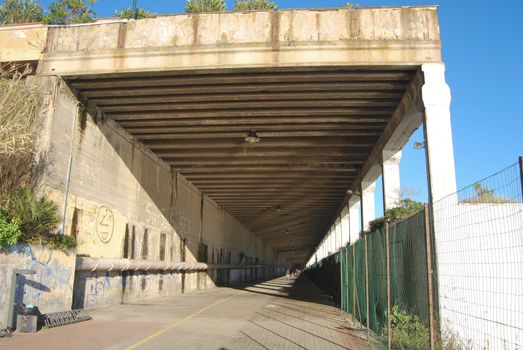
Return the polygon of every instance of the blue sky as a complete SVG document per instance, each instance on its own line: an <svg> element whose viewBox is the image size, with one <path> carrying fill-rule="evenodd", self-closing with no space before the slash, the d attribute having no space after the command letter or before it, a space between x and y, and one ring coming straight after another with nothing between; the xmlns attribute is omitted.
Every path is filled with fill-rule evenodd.
<svg viewBox="0 0 523 350"><path fill-rule="evenodd" d="M517 161L517 157L523 154L523 30L521 18L523 11L523 0L488 1L484 0L440 0L439 17L444 61L447 67L447 81L452 91L452 120L458 188L464 187ZM420 192L417 199L426 200L426 185L424 157L423 151L414 151L412 141L423 141L422 132L417 132L405 149L402 164L402 185ZM152 1L138 0L138 6L162 14L183 12L185 0L160 0ZM277 0L280 9L306 7L316 8L340 6L347 2L340 0ZM115 10L131 6L133 0L98 0L94 8L99 17L110 17ZM428 1L372 0L353 1L361 6L422 5L435 4ZM46 7L50 1L46 0L41 2ZM229 8L235 0L229 0Z"/></svg>

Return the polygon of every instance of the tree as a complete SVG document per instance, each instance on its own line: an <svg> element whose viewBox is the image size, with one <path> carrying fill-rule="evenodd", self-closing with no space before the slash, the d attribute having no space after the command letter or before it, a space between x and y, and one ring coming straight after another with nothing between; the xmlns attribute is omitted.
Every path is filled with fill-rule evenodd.
<svg viewBox="0 0 523 350"><path fill-rule="evenodd" d="M224 11L226 8L226 4L224 0L187 0L185 8L186 13L194 13L215 12Z"/></svg>
<svg viewBox="0 0 523 350"><path fill-rule="evenodd" d="M73 0L58 0L50 4L48 13L44 19L46 23L63 25L70 24L85 23L93 21L95 14L91 9L91 5L97 1L95 0Z"/></svg>
<svg viewBox="0 0 523 350"><path fill-rule="evenodd" d="M125 9L115 13L115 16L121 19L131 19L135 18L136 19L141 19L150 17L154 14L153 13L142 8L137 8L136 11L136 18L134 16L133 12L131 8L127 8Z"/></svg>
<svg viewBox="0 0 523 350"><path fill-rule="evenodd" d="M248 10L274 10L278 9L276 3L268 0L236 0L234 6L234 10L241 10L239 11Z"/></svg>
<svg viewBox="0 0 523 350"><path fill-rule="evenodd" d="M11 24L22 23L41 22L43 18L43 10L39 3L35 0L4 0L3 4L0 7L0 24Z"/></svg>

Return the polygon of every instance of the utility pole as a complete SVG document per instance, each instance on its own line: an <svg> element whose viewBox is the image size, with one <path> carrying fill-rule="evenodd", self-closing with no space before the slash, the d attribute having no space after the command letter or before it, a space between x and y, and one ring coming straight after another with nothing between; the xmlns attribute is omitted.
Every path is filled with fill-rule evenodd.
<svg viewBox="0 0 523 350"><path fill-rule="evenodd" d="M137 4L137 0L133 0L132 9L132 15L133 19L137 19L137 7L136 9Z"/></svg>

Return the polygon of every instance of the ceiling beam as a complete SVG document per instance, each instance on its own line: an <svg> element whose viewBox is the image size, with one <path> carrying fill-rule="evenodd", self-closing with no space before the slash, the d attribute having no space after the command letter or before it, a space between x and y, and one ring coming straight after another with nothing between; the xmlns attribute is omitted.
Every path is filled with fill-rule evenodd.
<svg viewBox="0 0 523 350"><path fill-rule="evenodd" d="M90 101L99 106L114 105L122 105L136 103L168 103L172 102L183 103L198 103L210 101L218 103L223 102L264 101L311 100L311 98L321 100L345 100L380 101L399 101L402 96L402 92L375 91L369 90L354 90L337 92L331 91L287 92L283 91L277 94L268 92L252 93L232 93L226 94L218 93L210 94L204 93L188 95L175 95L177 94L155 96L155 95L116 96L107 98L105 97L91 98Z"/></svg>
<svg viewBox="0 0 523 350"><path fill-rule="evenodd" d="M317 82L313 84L306 82L299 83L285 82L262 84L237 84L217 85L183 86L119 87L98 88L86 90L78 89L85 98L122 96L167 95L184 95L197 94L250 93L285 92L305 92L328 91L334 92L347 91L380 91L397 92L405 90L407 86L407 82L362 82L343 81L339 82Z"/></svg>

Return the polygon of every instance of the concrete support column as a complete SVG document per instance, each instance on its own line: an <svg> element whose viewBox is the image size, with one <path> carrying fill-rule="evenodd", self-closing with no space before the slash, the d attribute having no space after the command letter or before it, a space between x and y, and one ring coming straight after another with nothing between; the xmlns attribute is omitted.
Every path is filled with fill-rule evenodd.
<svg viewBox="0 0 523 350"><path fill-rule="evenodd" d="M432 208L431 214L433 222L436 256L441 257L436 260L438 275L440 315L441 327L457 334L461 330L450 328L448 321L454 319L458 315L451 311L456 309L454 301L464 298L463 293L458 293L454 287L456 283L452 277L456 272L454 266L444 259L449 255L440 254L442 248L437 242L448 241L454 237L454 232L449 229L449 217L454 216L457 205L457 195L450 195L456 193L456 182L450 113L451 92L449 87L446 83L444 74L445 68L443 64L425 64L421 67L424 74L424 84L422 88L422 99L424 110L423 116L425 139L425 146L429 192L429 202ZM438 200L448 196L443 202Z"/></svg>
<svg viewBox="0 0 523 350"><path fill-rule="evenodd" d="M401 200L400 177L400 163L402 152L395 150L384 150L382 153L382 174L383 196L383 205L384 211L394 208L400 205Z"/></svg>
<svg viewBox="0 0 523 350"><path fill-rule="evenodd" d="M338 217L335 222L335 226L334 230L335 234L335 251L337 251L341 248L342 244L342 234L341 219L342 218Z"/></svg>
<svg viewBox="0 0 523 350"><path fill-rule="evenodd" d="M360 189L361 191L361 219L362 231L368 231L370 227L369 222L375 219L375 196L374 198L376 183L375 181L362 181Z"/></svg>
<svg viewBox="0 0 523 350"><path fill-rule="evenodd" d="M342 246L345 246L349 241L350 243L350 237L349 216L349 210L347 206L342 209L340 217L341 217L341 232L342 238L341 243L342 241Z"/></svg>
<svg viewBox="0 0 523 350"><path fill-rule="evenodd" d="M448 195L456 192L456 180L452 136L450 116L450 110L451 94L450 89L445 80L445 65L438 63L422 64L422 70L424 74L424 84L422 87L422 100L424 105L425 111L423 118L424 124L426 156L430 201L436 201Z"/></svg>
<svg viewBox="0 0 523 350"><path fill-rule="evenodd" d="M361 205L360 203L361 201L360 197L352 196L349 200L348 204L349 216L349 241L352 245L359 238L360 228L361 216L359 212Z"/></svg>

